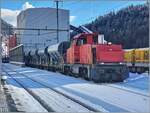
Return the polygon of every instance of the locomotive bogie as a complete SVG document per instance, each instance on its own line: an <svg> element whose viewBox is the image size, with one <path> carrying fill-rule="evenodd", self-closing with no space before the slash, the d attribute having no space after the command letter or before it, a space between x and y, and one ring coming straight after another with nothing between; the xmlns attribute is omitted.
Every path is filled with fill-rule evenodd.
<svg viewBox="0 0 150 113"><path fill-rule="evenodd" d="M122 64L115 64L111 63L113 64L102 64L86 65L75 64L73 65L69 64L65 64L64 67L64 72L65 74L74 75L75 77L79 77L83 78L87 80L91 80L95 82L120 82L127 78L128 78L129 74L128 76L128 71L129 71L126 65Z"/></svg>
<svg viewBox="0 0 150 113"><path fill-rule="evenodd" d="M128 72L128 67L127 69L126 65L112 64L108 65L107 63L107 65L103 64L99 64L97 65L93 65L91 71L91 80L95 81L96 82L120 82L129 77Z"/></svg>

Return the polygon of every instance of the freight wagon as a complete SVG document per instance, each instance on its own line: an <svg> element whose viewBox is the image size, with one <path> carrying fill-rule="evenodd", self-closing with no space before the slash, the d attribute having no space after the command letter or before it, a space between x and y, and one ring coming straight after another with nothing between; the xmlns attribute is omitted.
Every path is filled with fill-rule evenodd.
<svg viewBox="0 0 150 113"><path fill-rule="evenodd" d="M149 48L138 48L136 49L125 49L124 52L125 50L124 55L124 60L129 68L130 71L133 72L142 73L146 71L149 71Z"/></svg>
<svg viewBox="0 0 150 113"><path fill-rule="evenodd" d="M95 81L96 82L118 82L122 81L128 77L128 69L126 65L124 64L123 55L124 53L122 48L121 45L116 45L108 43L99 44L98 41L98 34L96 33L80 33L74 37L70 45L70 42L62 42L58 44L46 47L47 48L31 51L25 55L26 63L27 67L28 66L45 69L55 71L59 71L63 73L77 77L82 77L86 79Z"/></svg>

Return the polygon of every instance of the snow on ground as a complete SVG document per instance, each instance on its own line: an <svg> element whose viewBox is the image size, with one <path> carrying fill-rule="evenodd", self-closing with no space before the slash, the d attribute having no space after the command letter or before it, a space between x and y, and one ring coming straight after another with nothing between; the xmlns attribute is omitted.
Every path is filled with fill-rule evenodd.
<svg viewBox="0 0 150 113"><path fill-rule="evenodd" d="M43 83L48 86L55 88L55 89L75 98L93 107L102 111L115 112L124 112L128 111L135 112L148 112L149 110L149 101L150 99L148 93L149 92L148 88L148 84L149 75L145 73L141 75L130 73L130 77L122 83L106 84L96 84L90 81L83 80L80 78L76 78L68 76L62 75L64 74L50 72L45 70L41 70L33 68L26 67L24 68L20 68L20 67L8 64L4 65L26 75ZM108 87L108 85L112 86L111 85L127 89L133 91L133 92L124 91L124 90L113 88L115 87ZM144 95L140 95L133 93L134 92L137 92Z"/></svg>
<svg viewBox="0 0 150 113"><path fill-rule="evenodd" d="M41 100L53 110L57 112L89 112L89 110L80 105L76 103L71 101L71 100L66 98L59 94L58 94L55 92L41 85L36 82L32 81L32 80L25 77L21 75L18 76L16 73L17 72L13 72L9 71L8 74L10 74L18 81L22 84L29 90L33 92L32 93L36 94ZM7 80L8 83L10 84L17 85L13 83L15 82L14 81L13 79L9 77ZM34 108L33 110L31 106L32 104L32 100L31 103L29 101L28 106L29 104L28 108L30 105L31 110L35 111L34 110ZM26 105L23 106L25 106L27 111L29 112ZM20 96L17 98L23 99ZM28 99L24 98L23 101ZM19 92L15 92L16 95ZM24 103L22 101L22 99L20 103ZM18 88L18 83L17 86ZM35 105L34 107L36 107Z"/></svg>
<svg viewBox="0 0 150 113"><path fill-rule="evenodd" d="M145 94L143 95L148 95L149 97L149 74L147 73L140 74L134 73L130 73L129 78L127 79L122 83L117 83L112 85L112 86L119 87L124 89L131 90L135 92Z"/></svg>
<svg viewBox="0 0 150 113"><path fill-rule="evenodd" d="M148 73L139 74L135 73L130 73L130 77L126 80L125 81L123 84L120 84L127 87L131 87L141 90L148 91L149 90L149 86L148 88L149 84L148 80L149 82L149 77Z"/></svg>
<svg viewBox="0 0 150 113"><path fill-rule="evenodd" d="M16 105L16 107L18 111L27 112L47 112L47 110L42 107L30 94L26 91L15 81L9 77L8 77L7 81L7 85L4 86L8 89L9 92L7 93L10 93Z"/></svg>

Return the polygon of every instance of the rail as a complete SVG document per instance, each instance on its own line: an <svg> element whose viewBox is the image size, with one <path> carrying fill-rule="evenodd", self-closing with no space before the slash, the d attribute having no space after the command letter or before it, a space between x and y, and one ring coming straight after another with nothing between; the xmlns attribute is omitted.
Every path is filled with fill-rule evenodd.
<svg viewBox="0 0 150 113"><path fill-rule="evenodd" d="M72 97L68 95L64 94L64 93L54 89L54 88L51 87L47 85L43 84L43 83L36 80L27 76L27 75L22 74L24 73L20 73L7 67L5 67L11 71L11 72L15 72L15 73L23 76L43 86L44 86L44 87L49 89L59 94L72 101L76 103L89 110L89 111L96 112L102 112L98 110L80 101L75 99L75 98ZM27 89L27 92L33 96L37 101L38 99L38 101L42 106L43 104L43 106L46 110L50 112L55 111L51 109L53 108L51 108L42 101L43 100L39 98L41 97L39 97L31 91L25 87L24 86L24 85L10 75L11 74L7 74L10 76L14 79L15 79L15 81L21 85L26 91Z"/></svg>

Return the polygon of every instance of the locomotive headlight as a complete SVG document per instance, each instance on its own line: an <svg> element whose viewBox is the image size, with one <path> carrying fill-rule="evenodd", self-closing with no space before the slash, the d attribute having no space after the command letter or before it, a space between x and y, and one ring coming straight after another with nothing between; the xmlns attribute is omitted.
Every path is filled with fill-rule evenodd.
<svg viewBox="0 0 150 113"><path fill-rule="evenodd" d="M121 61L119 64L123 64Z"/></svg>
<svg viewBox="0 0 150 113"><path fill-rule="evenodd" d="M104 64L104 62L99 63L102 64Z"/></svg>
<svg viewBox="0 0 150 113"><path fill-rule="evenodd" d="M113 43L109 42L108 41L108 45L111 45Z"/></svg>

